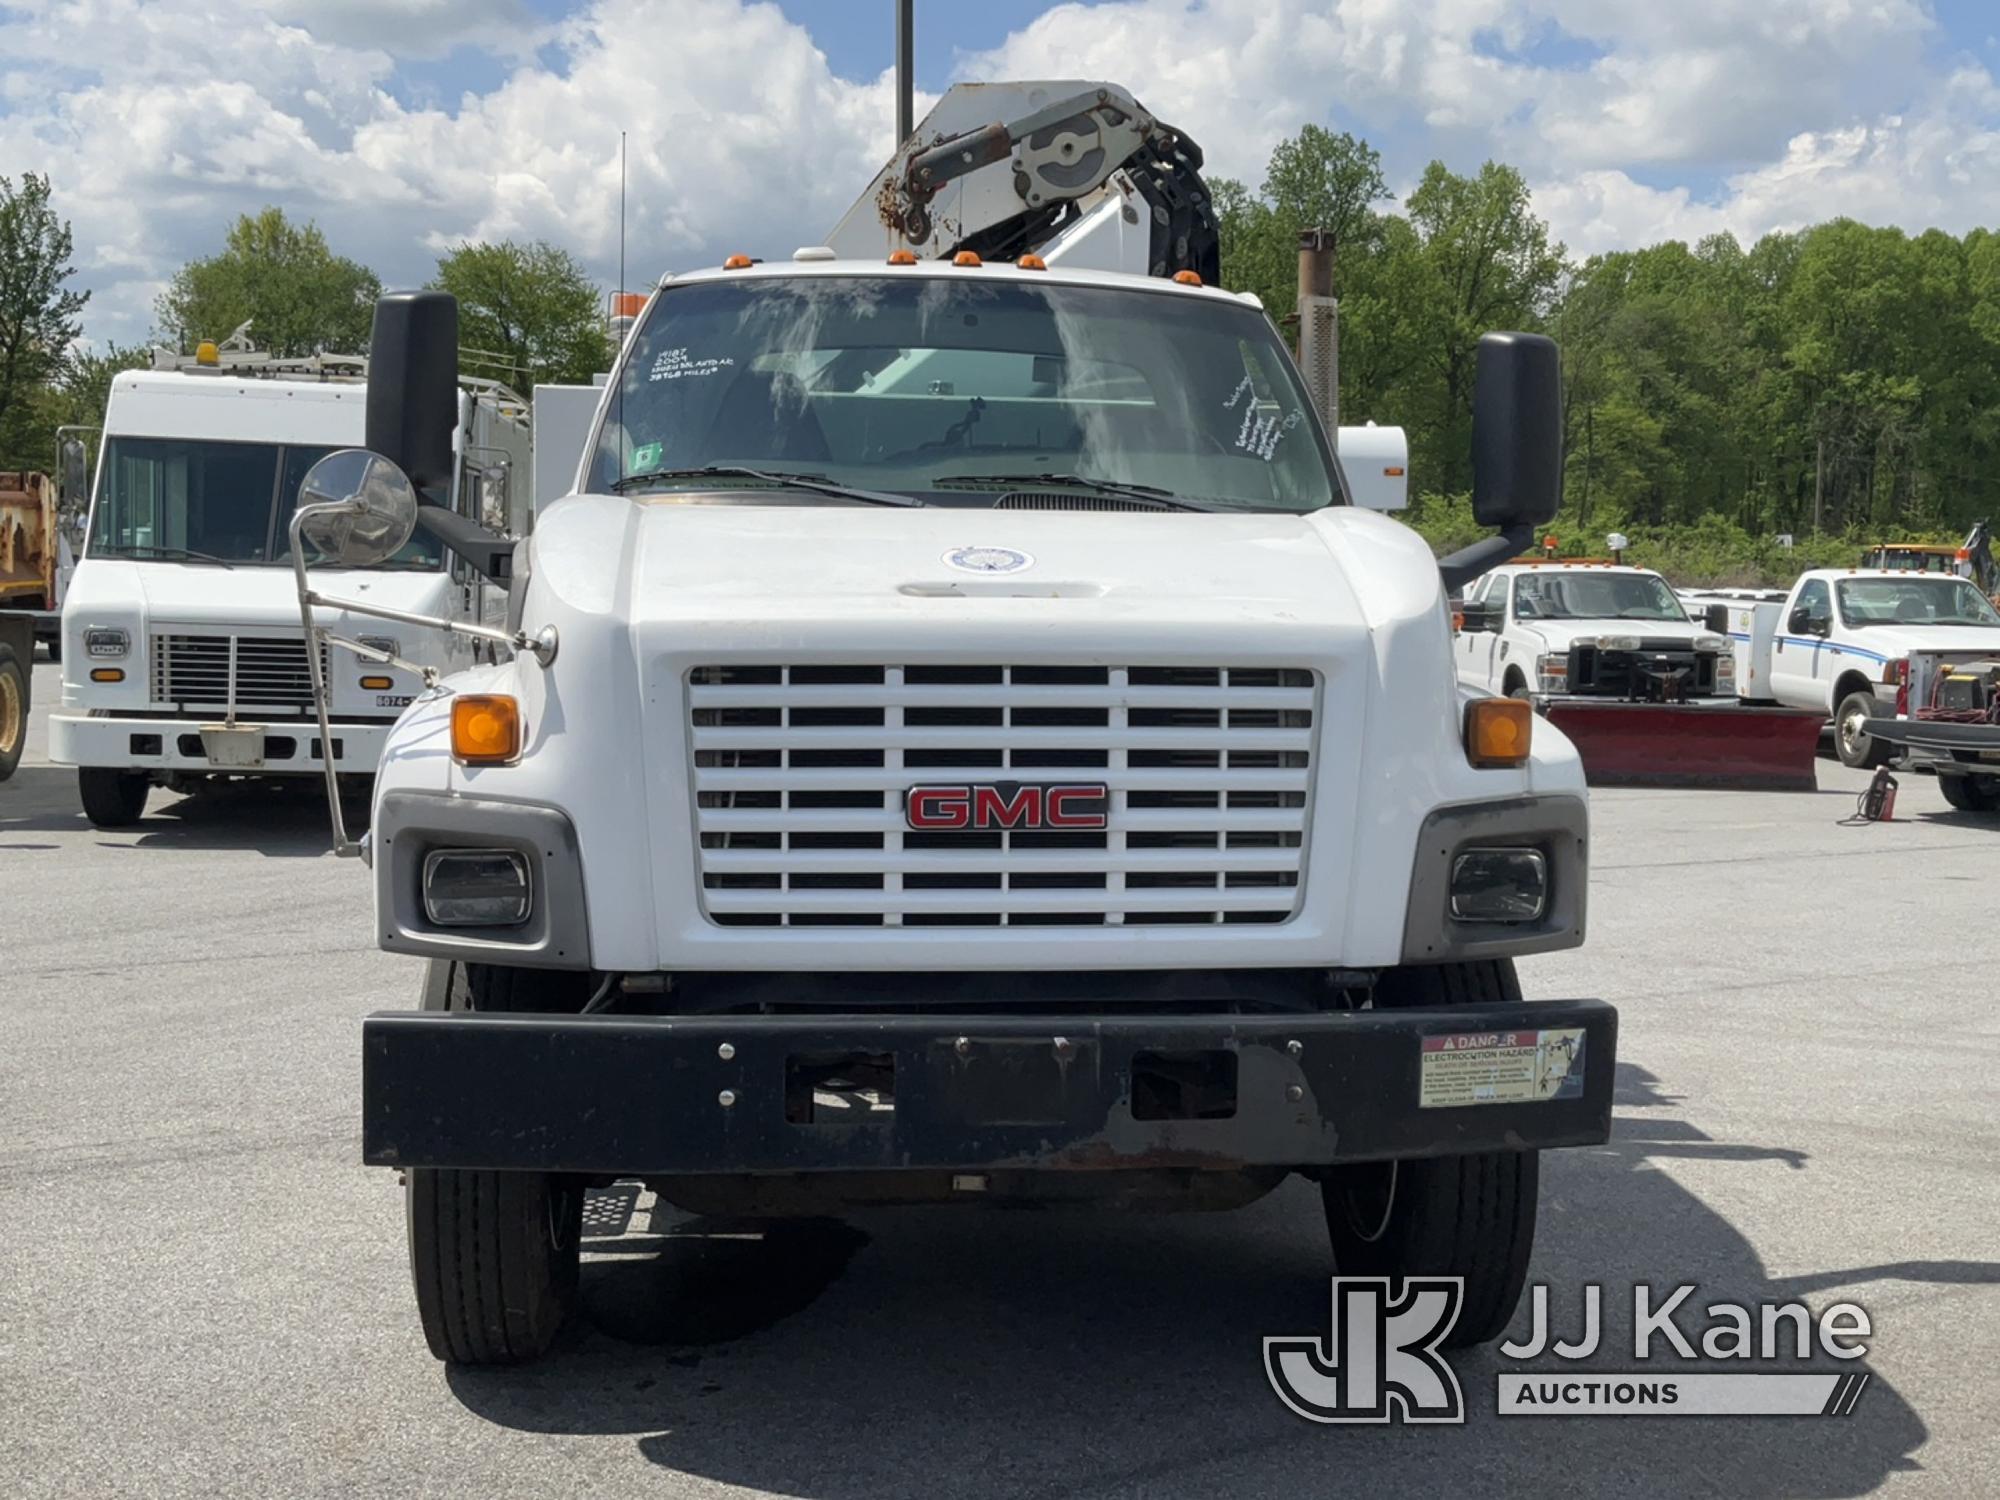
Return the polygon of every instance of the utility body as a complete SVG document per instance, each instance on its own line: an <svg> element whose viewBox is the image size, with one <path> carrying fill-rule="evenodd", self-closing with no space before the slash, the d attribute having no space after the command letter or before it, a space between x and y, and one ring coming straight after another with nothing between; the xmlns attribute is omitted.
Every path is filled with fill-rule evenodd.
<svg viewBox="0 0 2000 1500"><path fill-rule="evenodd" d="M1512 959L1583 941L1588 850L1585 782L1573 747L1519 704L1457 682L1445 587L1518 550L1559 503L1560 383L1553 344L1526 334L1483 339L1475 420L1475 513L1502 535L1439 564L1415 532L1353 498L1402 475L1392 428L1354 444L1358 483L1272 323L1253 302L1205 284L1199 152L1112 85L1061 82L972 91L995 123L956 89L870 191L850 246L666 277L624 343L565 496L493 568L508 579L512 656L441 677L387 735L367 841L381 946L429 961L422 1008L363 1023L363 1154L406 1173L413 1281L431 1349L456 1363L517 1361L548 1346L576 1289L580 1197L590 1183L636 1177L684 1209L762 1215L839 1212L855 1203L1003 1201L1212 1208L1248 1202L1296 1171L1320 1185L1336 1264L1346 1273L1463 1277L1458 1343L1497 1337L1514 1310L1532 1243L1539 1150L1606 1139L1617 1017L1601 1000L1524 1000ZM436 525L456 307L440 294L401 294L377 305L366 453L334 455L313 472L295 525L354 558ZM955 136L1003 180L911 196ZM333 621L355 606L311 569L307 605ZM1096 162L1047 200L1045 166ZM1123 211L1166 183L1179 195L1158 214Z"/></svg>
<svg viewBox="0 0 2000 1500"><path fill-rule="evenodd" d="M1801 574L1781 604L1761 603L1728 607L1727 623L1736 656L1738 689L1745 699L1813 711L1830 719L1840 759L1853 768L1875 768L1894 755L1894 743L1870 733L1870 720L1897 717L1913 659L1942 664L2000 657L2000 616L1974 582L1955 574L1906 569L1817 569Z"/></svg>
<svg viewBox="0 0 2000 1500"><path fill-rule="evenodd" d="M77 767L83 809L101 827L137 820L153 785L189 786L213 776L321 775L324 765L286 531L301 479L320 457L364 441L366 396L361 359L282 361L208 347L200 357L156 356L158 368L119 374L112 383L83 553L64 603L63 701L50 720L51 759ZM474 650L462 638L371 625L370 638L406 664L345 658L330 676L332 765L342 775L363 779L373 772L391 725L420 689L419 665L449 670L472 665ZM518 536L529 521L529 431L521 398L488 385L457 390L452 439L457 462L444 502L465 516ZM343 593L422 616L498 620L506 591L426 536L372 567L319 575Z"/></svg>

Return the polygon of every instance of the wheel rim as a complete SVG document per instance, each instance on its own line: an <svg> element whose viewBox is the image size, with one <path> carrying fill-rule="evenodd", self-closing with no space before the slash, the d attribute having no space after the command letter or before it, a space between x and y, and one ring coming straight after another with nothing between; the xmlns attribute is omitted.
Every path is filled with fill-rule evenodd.
<svg viewBox="0 0 2000 1500"><path fill-rule="evenodd" d="M1854 707L1842 714L1839 732L1842 749L1852 757L1861 754L1867 737L1861 728L1866 716L1862 708Z"/></svg>
<svg viewBox="0 0 2000 1500"><path fill-rule="evenodd" d="M21 696L17 681L11 673L0 672L0 755L8 754L19 742L23 727Z"/></svg>
<svg viewBox="0 0 2000 1500"><path fill-rule="evenodd" d="M579 1216L576 1210L582 1196L581 1189L572 1183L551 1187L546 1194L545 1232L550 1250L558 1256L570 1249L573 1234L577 1233Z"/></svg>
<svg viewBox="0 0 2000 1500"><path fill-rule="evenodd" d="M1386 1233L1395 1202L1399 1173L1399 1162L1390 1162L1349 1169L1355 1174L1342 1188L1340 1195L1343 1213L1350 1231L1362 1243L1376 1243Z"/></svg>

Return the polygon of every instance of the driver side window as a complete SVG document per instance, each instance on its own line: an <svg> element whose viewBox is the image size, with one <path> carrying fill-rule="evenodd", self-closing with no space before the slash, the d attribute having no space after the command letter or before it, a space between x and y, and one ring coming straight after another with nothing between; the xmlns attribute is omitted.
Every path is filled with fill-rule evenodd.
<svg viewBox="0 0 2000 1500"><path fill-rule="evenodd" d="M1830 594L1827 584L1822 580L1813 580L1805 585L1799 594L1796 612L1803 612L1810 627L1817 632L1824 632L1831 627L1831 609Z"/></svg>

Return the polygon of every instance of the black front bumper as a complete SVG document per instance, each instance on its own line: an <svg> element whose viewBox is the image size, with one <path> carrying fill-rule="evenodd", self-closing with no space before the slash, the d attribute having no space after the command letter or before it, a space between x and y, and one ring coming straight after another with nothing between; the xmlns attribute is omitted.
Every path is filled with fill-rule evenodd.
<svg viewBox="0 0 2000 1500"><path fill-rule="evenodd" d="M375 1165L537 1170L616 1175L924 1169L1311 1166L1345 1161L1595 1144L1609 1136L1617 1012L1602 1001L1576 999L1449 1009L1376 1010L1289 1015L1108 1018L758 1015L709 1018L379 1013L364 1020L364 1160ZM893 1111L872 1111L858 1124L801 1119L800 1068L862 1054L893 1071ZM1145 1081L1191 1067L1215 1076L1229 1075L1228 1099L1205 1118L1155 1118ZM1503 1097L1473 1103L1481 1086Z"/></svg>

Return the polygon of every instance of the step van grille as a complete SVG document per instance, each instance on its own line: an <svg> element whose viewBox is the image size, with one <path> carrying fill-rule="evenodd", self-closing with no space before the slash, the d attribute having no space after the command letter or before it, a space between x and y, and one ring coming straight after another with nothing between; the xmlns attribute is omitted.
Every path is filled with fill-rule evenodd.
<svg viewBox="0 0 2000 1500"><path fill-rule="evenodd" d="M222 708L231 706L231 636L161 633L151 638L151 693L155 703ZM303 636L235 635L234 706L309 711L312 705L311 684ZM321 647L321 668L327 665L326 649Z"/></svg>
<svg viewBox="0 0 2000 1500"><path fill-rule="evenodd" d="M1296 914L1302 894L1321 688L1317 672L1297 667L1262 667L734 664L694 667L686 681L700 896L707 919L723 926L1049 927L1283 923ZM905 827L903 793L914 785L985 782L1106 784L1110 828L1098 831L916 832Z"/></svg>

